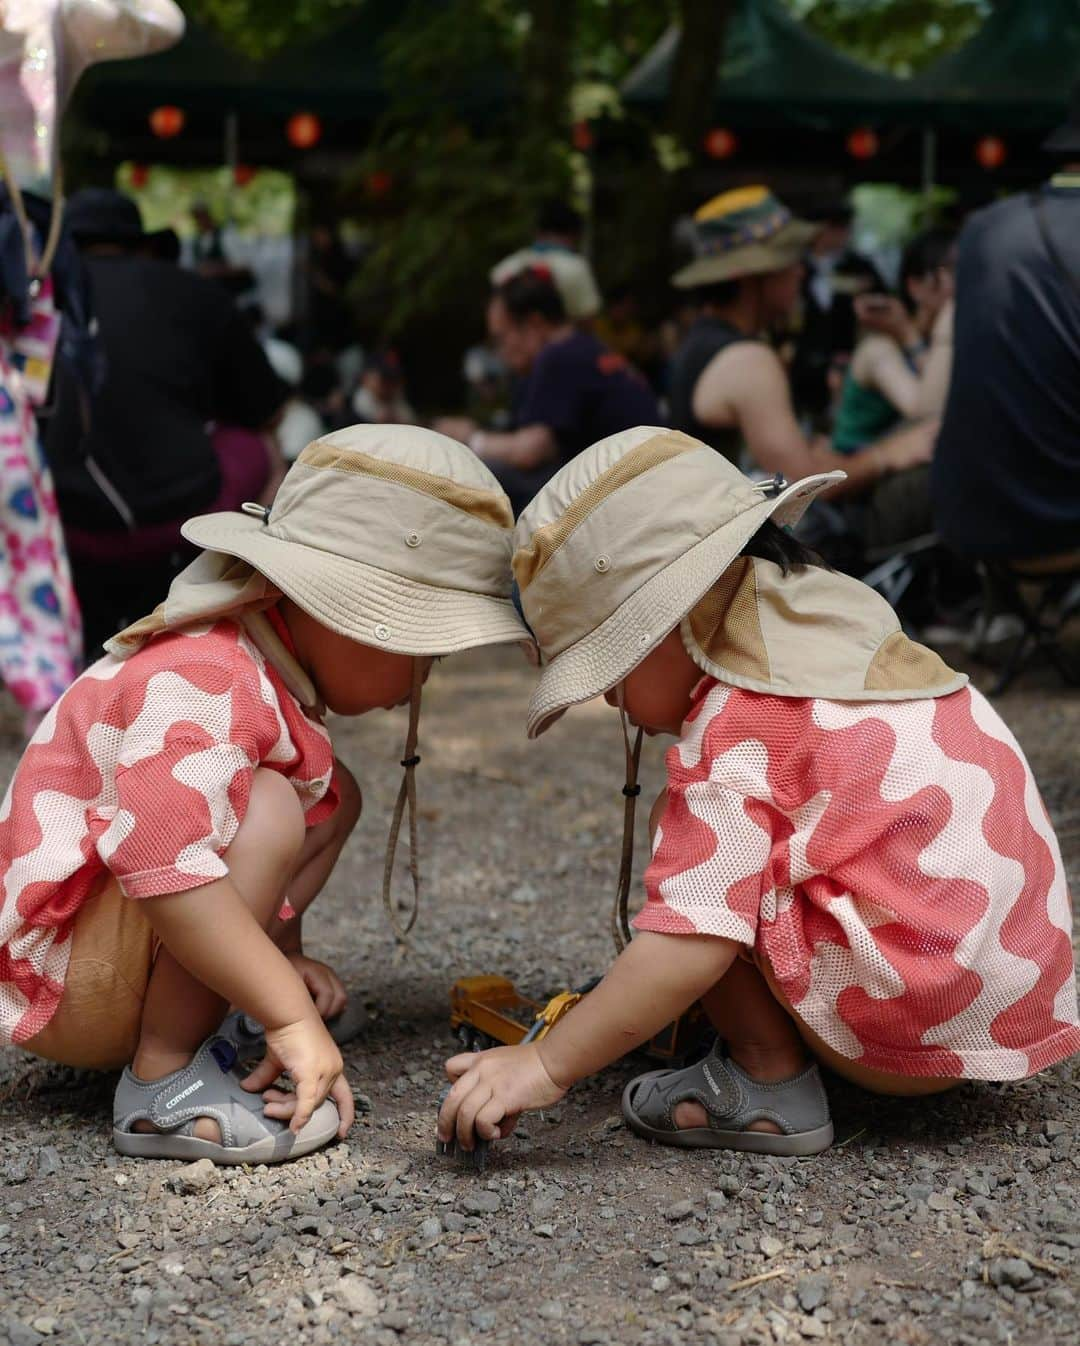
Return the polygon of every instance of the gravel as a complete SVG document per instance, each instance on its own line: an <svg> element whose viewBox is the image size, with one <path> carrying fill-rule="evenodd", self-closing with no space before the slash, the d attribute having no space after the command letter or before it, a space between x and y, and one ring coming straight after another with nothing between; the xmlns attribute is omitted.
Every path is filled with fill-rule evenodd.
<svg viewBox="0 0 1080 1346"><path fill-rule="evenodd" d="M820 1159L788 1160L720 1152L674 1152L639 1141L614 1119L631 1061L581 1085L557 1109L525 1119L482 1174L433 1156L442 1060L455 1049L447 1024L447 990L456 975L501 971L537 997L587 978L609 961L608 907L618 860L621 748L616 718L603 706L584 707L533 746L519 732L531 675L513 653L440 665L426 695L420 780L425 900L412 954L396 958L378 901L385 830L397 785L403 717L377 716L335 726L340 751L365 785L366 814L307 932L312 952L334 961L367 1008L368 1029L346 1052L351 1081L365 1103L348 1141L282 1168L227 1169L120 1158L108 1146L113 1079L32 1062L16 1051L0 1051L0 1342L236 1346L291 1339L315 1346L347 1341L416 1346L606 1346L769 1346L820 1340L870 1346L1071 1346L1079 1337L1077 1254L1080 1249L1080 1067L1069 1062L1027 1082L968 1085L933 1101L880 1099L829 1081L838 1144ZM1040 674L1025 677L1000 706L1033 761L1075 885L1080 873L1080 700ZM18 750L13 712L0 710L0 766L10 769ZM660 788L662 743L649 743L642 768L645 790Z"/></svg>

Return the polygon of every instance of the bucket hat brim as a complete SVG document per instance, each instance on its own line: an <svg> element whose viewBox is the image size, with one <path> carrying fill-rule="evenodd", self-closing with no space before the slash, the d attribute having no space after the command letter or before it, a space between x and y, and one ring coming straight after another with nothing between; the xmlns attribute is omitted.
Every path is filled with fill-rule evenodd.
<svg viewBox="0 0 1080 1346"><path fill-rule="evenodd" d="M600 625L558 655L542 671L527 712L528 737L537 738L570 707L591 700L616 686L665 638L712 587L758 529L770 518L781 524L794 524L818 495L845 479L842 471L807 477L735 516L675 560L637 589Z"/></svg>
<svg viewBox="0 0 1080 1346"><path fill-rule="evenodd" d="M245 560L322 625L358 642L405 655L447 655L482 646L531 640L510 599L423 583L334 553L275 536L260 519L248 515L226 512L192 518L183 525L182 535L196 546Z"/></svg>
<svg viewBox="0 0 1080 1346"><path fill-rule="evenodd" d="M671 277L674 288L691 289L745 276L768 273L783 270L800 260L812 241L821 231L821 224L793 219L768 240L750 242L725 252L698 257Z"/></svg>

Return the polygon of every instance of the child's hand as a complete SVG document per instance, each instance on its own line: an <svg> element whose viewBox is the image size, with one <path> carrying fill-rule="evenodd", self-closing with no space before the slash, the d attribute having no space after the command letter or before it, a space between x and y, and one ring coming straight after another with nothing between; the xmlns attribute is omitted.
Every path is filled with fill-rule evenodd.
<svg viewBox="0 0 1080 1346"><path fill-rule="evenodd" d="M350 1087L344 1076L341 1054L322 1022L314 1016L266 1032L267 1056L243 1082L243 1087L252 1092L263 1092L265 1115L280 1120L288 1120L292 1131L297 1134L309 1120L317 1107L329 1096L337 1106L341 1121L338 1134L344 1138L354 1121L354 1103ZM269 1087L284 1070L294 1081L295 1093L289 1093Z"/></svg>
<svg viewBox="0 0 1080 1346"><path fill-rule="evenodd" d="M464 1053L451 1058L446 1064L447 1076L454 1084L439 1114L437 1135L441 1141L449 1141L456 1133L458 1146L465 1151L473 1150L476 1134L487 1140L500 1139L511 1133L521 1112L554 1105L567 1091L552 1080L544 1066L536 1044L512 1047L500 1047L480 1053Z"/></svg>
<svg viewBox="0 0 1080 1346"><path fill-rule="evenodd" d="M338 976L328 965L297 952L288 954L289 961L301 977L315 1004L322 1020L333 1018L342 1012L348 1000L347 991Z"/></svg>

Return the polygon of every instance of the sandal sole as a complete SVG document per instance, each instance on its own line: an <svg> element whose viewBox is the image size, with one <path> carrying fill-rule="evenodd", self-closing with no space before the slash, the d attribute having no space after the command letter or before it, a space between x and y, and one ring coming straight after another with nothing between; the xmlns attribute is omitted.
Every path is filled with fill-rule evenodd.
<svg viewBox="0 0 1080 1346"><path fill-rule="evenodd" d="M787 1135L748 1131L726 1131L710 1127L687 1128L675 1131L655 1129L640 1119L632 1107L632 1095L646 1077L639 1077L627 1084L622 1096L623 1115L633 1131L642 1137L670 1147L690 1149L725 1149L785 1157L807 1157L823 1153L834 1141L834 1128L831 1121L816 1129Z"/></svg>
<svg viewBox="0 0 1080 1346"><path fill-rule="evenodd" d="M113 1143L116 1150L124 1156L155 1159L179 1159L193 1161L207 1157L216 1165L272 1164L300 1158L321 1148L337 1137L337 1124L332 1128L325 1126L310 1132L307 1126L298 1136L286 1131L274 1136L268 1136L246 1147L229 1147L196 1137L171 1135L167 1133L142 1133L113 1130Z"/></svg>

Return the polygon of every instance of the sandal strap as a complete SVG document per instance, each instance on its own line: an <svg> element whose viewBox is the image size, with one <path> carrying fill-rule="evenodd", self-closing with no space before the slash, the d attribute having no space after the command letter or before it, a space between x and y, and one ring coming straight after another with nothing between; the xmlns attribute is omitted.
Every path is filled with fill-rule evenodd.
<svg viewBox="0 0 1080 1346"><path fill-rule="evenodd" d="M148 1120L160 1131L189 1134L194 1123L201 1118L214 1119L220 1127L223 1147L234 1147L286 1129L286 1123L264 1116L262 1096L243 1089L236 1069L237 1051L233 1042L214 1036L203 1043L188 1066L162 1079L149 1082L138 1079L126 1068L117 1089L114 1101L114 1127L129 1132L136 1121Z"/></svg>
<svg viewBox="0 0 1080 1346"><path fill-rule="evenodd" d="M813 1063L797 1076L771 1084L752 1079L716 1047L707 1057L684 1069L654 1072L642 1077L634 1098L634 1112L656 1130L678 1132L673 1113L680 1102L696 1101L705 1109L711 1126L730 1131L744 1130L756 1121L767 1120L776 1124L785 1136L818 1127L828 1118L828 1104L817 1066Z"/></svg>

